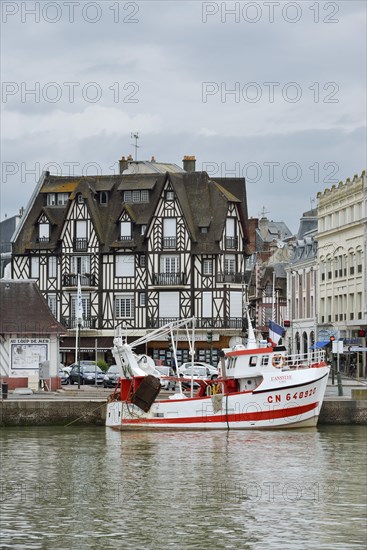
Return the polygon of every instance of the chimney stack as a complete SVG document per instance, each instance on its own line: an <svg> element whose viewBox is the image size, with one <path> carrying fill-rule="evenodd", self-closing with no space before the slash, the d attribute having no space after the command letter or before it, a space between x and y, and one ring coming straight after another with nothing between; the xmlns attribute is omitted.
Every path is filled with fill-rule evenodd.
<svg viewBox="0 0 367 550"><path fill-rule="evenodd" d="M187 172L195 172L196 168L196 160L195 156L184 156L183 161L183 169Z"/></svg>
<svg viewBox="0 0 367 550"><path fill-rule="evenodd" d="M128 162L123 155L122 157L119 161L119 170L120 176L128 167Z"/></svg>

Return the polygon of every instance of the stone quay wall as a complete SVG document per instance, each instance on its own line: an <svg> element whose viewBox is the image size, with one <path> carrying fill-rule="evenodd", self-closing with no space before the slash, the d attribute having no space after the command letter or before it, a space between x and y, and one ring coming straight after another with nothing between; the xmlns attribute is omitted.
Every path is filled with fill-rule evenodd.
<svg viewBox="0 0 367 550"><path fill-rule="evenodd" d="M106 399L81 399L76 397L67 399L58 398L42 399L10 399L0 400L0 427L22 426L77 425L90 425L103 426L105 422L106 408ZM366 389L361 395L354 398L326 398L321 409L319 420L320 425L330 424L339 425L367 425L367 401Z"/></svg>

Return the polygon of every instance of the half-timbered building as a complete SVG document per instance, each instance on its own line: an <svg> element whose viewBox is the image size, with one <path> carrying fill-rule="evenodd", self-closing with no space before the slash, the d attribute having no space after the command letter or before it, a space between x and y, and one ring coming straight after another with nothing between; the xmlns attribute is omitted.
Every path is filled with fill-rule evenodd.
<svg viewBox="0 0 367 550"><path fill-rule="evenodd" d="M132 340L172 320L196 316L197 359L216 362L218 349L228 345L232 337L241 337L243 328L243 296L246 250L248 239L245 179L225 178L210 179L206 172L196 172L192 157L188 157L185 171L177 166L151 162L120 161L120 174L111 176L81 177L60 177L44 172L13 238L12 263L12 277L16 279L30 278L36 281L53 314L69 331L61 344L62 360L67 363L74 359L78 275L81 281L84 324L81 333L81 358L109 358L115 326L120 324ZM157 360L168 361L170 357L169 341L151 341L146 351ZM179 360L189 360L188 351L183 342L178 347Z"/></svg>

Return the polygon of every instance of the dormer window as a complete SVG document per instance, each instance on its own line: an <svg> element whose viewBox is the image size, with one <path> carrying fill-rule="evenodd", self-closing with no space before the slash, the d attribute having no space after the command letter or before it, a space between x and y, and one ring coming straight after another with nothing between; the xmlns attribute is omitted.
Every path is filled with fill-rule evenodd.
<svg viewBox="0 0 367 550"><path fill-rule="evenodd" d="M200 233L205 234L208 232L208 228L206 227L201 227L200 229Z"/></svg>
<svg viewBox="0 0 367 550"><path fill-rule="evenodd" d="M163 220L163 248L171 248L175 249L177 245L177 223L175 218L167 218Z"/></svg>
<svg viewBox="0 0 367 550"><path fill-rule="evenodd" d="M56 194L54 193L48 193L47 196L47 206L55 206L56 204Z"/></svg>
<svg viewBox="0 0 367 550"><path fill-rule="evenodd" d="M58 193L57 196L57 204L60 206L66 205L68 201L69 197L69 194L67 193Z"/></svg>
<svg viewBox="0 0 367 550"><path fill-rule="evenodd" d="M141 235L143 236L145 234L147 227L147 225L142 225L141 228Z"/></svg>
<svg viewBox="0 0 367 550"><path fill-rule="evenodd" d="M131 191L124 191L124 202L128 202L139 203L143 202L145 203L149 202L149 191L147 190L135 190Z"/></svg>
<svg viewBox="0 0 367 550"><path fill-rule="evenodd" d="M102 205L106 206L108 203L108 193L104 191L103 191L99 193L99 201L100 205Z"/></svg>
<svg viewBox="0 0 367 550"><path fill-rule="evenodd" d="M69 199L69 194L67 193L49 193L47 194L47 198L46 200L47 206L62 206L66 205Z"/></svg>
<svg viewBox="0 0 367 550"><path fill-rule="evenodd" d="M120 240L122 241L127 240L131 240L132 238L132 226L131 222L122 221L121 223L120 221Z"/></svg>
<svg viewBox="0 0 367 550"><path fill-rule="evenodd" d="M39 225L39 229L38 242L49 242L50 234L50 227L49 223L40 223Z"/></svg>

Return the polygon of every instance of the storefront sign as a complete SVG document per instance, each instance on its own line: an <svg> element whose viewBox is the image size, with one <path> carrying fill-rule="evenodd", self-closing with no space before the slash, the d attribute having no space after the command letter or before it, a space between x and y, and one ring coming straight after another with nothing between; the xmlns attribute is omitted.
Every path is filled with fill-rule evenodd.
<svg viewBox="0 0 367 550"><path fill-rule="evenodd" d="M20 338L18 339L10 339L10 376L15 377L25 377L29 375L38 373L40 363L47 360L49 356L50 339L34 338Z"/></svg>

